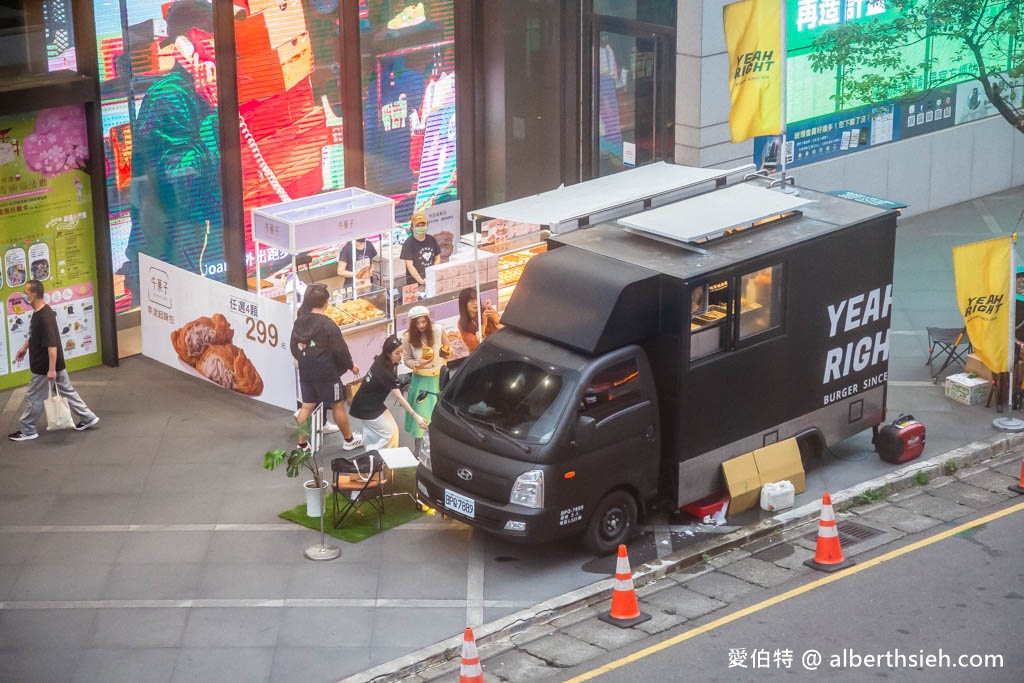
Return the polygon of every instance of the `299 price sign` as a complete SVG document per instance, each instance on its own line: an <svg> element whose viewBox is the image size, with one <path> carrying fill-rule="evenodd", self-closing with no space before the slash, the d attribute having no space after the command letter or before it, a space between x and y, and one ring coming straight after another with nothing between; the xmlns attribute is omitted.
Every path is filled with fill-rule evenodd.
<svg viewBox="0 0 1024 683"><path fill-rule="evenodd" d="M272 347L276 347L280 340L277 326L273 323L268 324L261 320L256 319L252 317L246 317L246 323L247 329L246 334L246 338L252 341L262 344L266 344Z"/></svg>

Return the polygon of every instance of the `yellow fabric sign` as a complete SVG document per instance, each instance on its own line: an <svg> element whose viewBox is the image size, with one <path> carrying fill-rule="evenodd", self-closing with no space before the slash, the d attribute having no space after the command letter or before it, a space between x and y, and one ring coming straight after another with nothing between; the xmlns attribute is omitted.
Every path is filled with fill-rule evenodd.
<svg viewBox="0 0 1024 683"><path fill-rule="evenodd" d="M1012 237L1003 237L952 248L957 301L965 322L968 336L977 356L992 372L1004 372L1008 370L1008 349L1010 330L1010 314L1015 303L1010 296L1010 264L1012 244Z"/></svg>
<svg viewBox="0 0 1024 683"><path fill-rule="evenodd" d="M785 55L781 45L781 0L743 0L723 6L726 43L729 57L731 110L729 120L732 142L738 142L760 135L777 135L781 133L781 110L782 72Z"/></svg>

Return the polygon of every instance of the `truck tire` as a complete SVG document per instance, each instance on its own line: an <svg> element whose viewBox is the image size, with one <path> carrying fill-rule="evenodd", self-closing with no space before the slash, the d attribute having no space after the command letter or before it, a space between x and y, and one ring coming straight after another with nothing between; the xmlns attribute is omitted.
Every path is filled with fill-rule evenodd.
<svg viewBox="0 0 1024 683"><path fill-rule="evenodd" d="M619 545L626 542L635 532L637 521L637 505L632 495L622 490L615 490L606 495L598 504L591 517L582 539L584 546L596 554L605 555L615 551Z"/></svg>

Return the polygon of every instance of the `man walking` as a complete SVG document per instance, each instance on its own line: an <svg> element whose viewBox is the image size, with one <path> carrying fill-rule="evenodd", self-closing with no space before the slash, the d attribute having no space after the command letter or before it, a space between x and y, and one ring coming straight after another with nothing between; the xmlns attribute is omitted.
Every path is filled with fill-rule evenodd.
<svg viewBox="0 0 1024 683"><path fill-rule="evenodd" d="M30 320L29 337L16 353L15 358L19 362L28 352L31 377L20 419L20 429L7 437L13 441L25 441L38 438L36 422L43 410L44 402L48 395L50 382L54 382L62 395L66 398L72 411L81 418L74 429L81 431L95 426L100 419L92 412L78 394L72 385L65 367L65 361L55 311L44 301L44 287L39 280L29 280L24 287L24 295L34 312Z"/></svg>
<svg viewBox="0 0 1024 683"><path fill-rule="evenodd" d="M329 293L325 285L316 283L308 286L294 323L290 341L290 350L298 365L300 384L301 406L296 416L297 423L302 426L309 418L318 403L322 403L325 409L331 409L336 423L344 438L343 450L353 450L363 445L362 436L351 431L342 396L341 376L349 371L358 376L360 371L353 361L350 352L337 324L325 315L329 300ZM299 447L305 449L308 443L304 435L299 437Z"/></svg>

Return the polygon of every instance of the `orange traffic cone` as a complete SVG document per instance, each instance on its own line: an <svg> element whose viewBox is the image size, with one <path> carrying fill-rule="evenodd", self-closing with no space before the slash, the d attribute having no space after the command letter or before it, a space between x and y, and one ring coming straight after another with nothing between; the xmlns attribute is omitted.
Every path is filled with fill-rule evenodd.
<svg viewBox="0 0 1024 683"><path fill-rule="evenodd" d="M599 619L607 623L623 628L628 628L651 619L650 615L640 612L634 588L627 552L625 545L619 545L618 550L615 579L610 613L599 615Z"/></svg>
<svg viewBox="0 0 1024 683"><path fill-rule="evenodd" d="M484 683L484 678L473 632L470 627L466 627L464 633L464 639L462 647L460 675L459 683Z"/></svg>
<svg viewBox="0 0 1024 683"><path fill-rule="evenodd" d="M1020 479L1018 485L1013 485L1007 486L1009 490L1019 494L1024 494L1024 459L1022 459Z"/></svg>
<svg viewBox="0 0 1024 683"><path fill-rule="evenodd" d="M842 553L830 494L826 492L823 497L815 557L810 560L806 560L803 564L817 570L831 573L853 565L853 561L845 559Z"/></svg>

